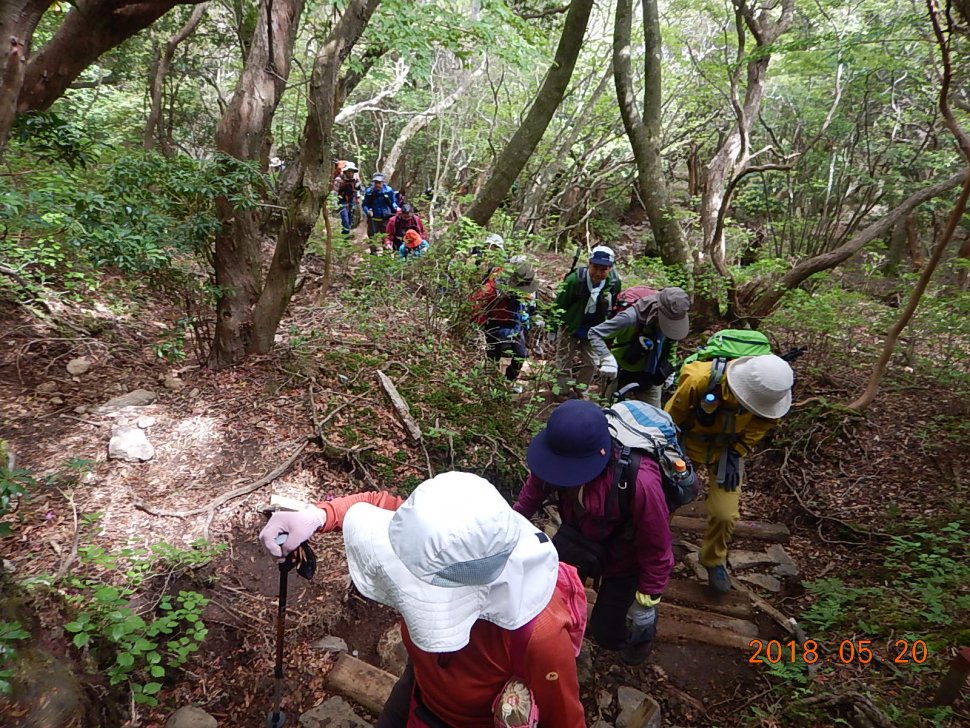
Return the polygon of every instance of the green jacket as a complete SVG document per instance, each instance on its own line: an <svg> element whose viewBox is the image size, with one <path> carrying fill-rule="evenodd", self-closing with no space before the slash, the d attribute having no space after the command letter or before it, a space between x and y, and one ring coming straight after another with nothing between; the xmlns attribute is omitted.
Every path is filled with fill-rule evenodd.
<svg viewBox="0 0 970 728"><path fill-rule="evenodd" d="M621 281L612 268L609 273L606 284L601 291L597 300L596 313L586 315L585 310L589 295L589 291L586 279L587 267L580 267L565 278L558 291L554 305L554 319L558 326L566 328L569 334L585 340L589 329L605 321L621 288Z"/></svg>

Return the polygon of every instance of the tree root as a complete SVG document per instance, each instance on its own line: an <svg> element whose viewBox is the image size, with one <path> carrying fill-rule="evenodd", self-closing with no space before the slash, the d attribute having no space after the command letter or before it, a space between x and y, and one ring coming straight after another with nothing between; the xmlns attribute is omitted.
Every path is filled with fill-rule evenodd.
<svg viewBox="0 0 970 728"><path fill-rule="evenodd" d="M895 723L872 703L869 698L855 691L847 691L838 695L828 694L810 697L799 701L801 705L833 709L840 708L849 712L848 721L857 728L894 728Z"/></svg>

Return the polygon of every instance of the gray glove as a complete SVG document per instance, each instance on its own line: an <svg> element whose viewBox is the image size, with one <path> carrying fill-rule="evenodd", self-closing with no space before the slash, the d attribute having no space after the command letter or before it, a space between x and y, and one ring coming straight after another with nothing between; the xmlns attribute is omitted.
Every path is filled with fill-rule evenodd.
<svg viewBox="0 0 970 728"><path fill-rule="evenodd" d="M635 600L627 611L626 620L628 640L631 644L636 644L653 641L656 635L657 607L644 607Z"/></svg>
<svg viewBox="0 0 970 728"><path fill-rule="evenodd" d="M728 449L721 459L718 470L717 479L718 484L726 491L736 491L740 485L743 475L743 458L733 449Z"/></svg>

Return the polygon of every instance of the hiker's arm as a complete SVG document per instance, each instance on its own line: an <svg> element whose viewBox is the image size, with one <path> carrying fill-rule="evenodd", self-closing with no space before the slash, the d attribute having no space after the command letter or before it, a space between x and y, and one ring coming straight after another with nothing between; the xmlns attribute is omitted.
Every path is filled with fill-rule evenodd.
<svg viewBox="0 0 970 728"><path fill-rule="evenodd" d="M643 595L658 596L665 590L673 568L672 536L669 526L669 515L662 489L659 465L649 457L644 457L638 474L636 491L634 495L633 512L636 527L635 542L639 571L637 590Z"/></svg>
<svg viewBox="0 0 970 728"><path fill-rule="evenodd" d="M544 483L530 472L525 483L521 489L513 509L528 519L532 518L538 510L542 503L545 497L545 492Z"/></svg>
<svg viewBox="0 0 970 728"><path fill-rule="evenodd" d="M696 392L701 392L706 388L710 370L701 368L706 373L701 373L694 363L682 367L679 384L677 388L664 407L678 426L682 427L689 419L692 409L696 406L698 399Z"/></svg>
<svg viewBox="0 0 970 728"><path fill-rule="evenodd" d="M740 435L739 440L734 446L738 453L743 457L747 455L760 441L778 422L778 420L767 419L756 416L752 416L748 424Z"/></svg>
<svg viewBox="0 0 970 728"><path fill-rule="evenodd" d="M351 506L360 503L367 503L388 510L397 510L405 499L387 492L376 492L370 491L337 498L330 501L324 501L316 503L317 507L324 511L326 515L326 522L320 530L326 532L337 530L342 528L344 517Z"/></svg>
<svg viewBox="0 0 970 728"><path fill-rule="evenodd" d="M585 728L584 709L580 701L575 652L568 633L562 625L544 627L540 622L530 638L525 657L523 682L533 693L542 728ZM543 620L546 615L540 615L539 620Z"/></svg>
<svg viewBox="0 0 970 728"><path fill-rule="evenodd" d="M627 328L635 326L637 322L637 311L631 307L590 329L588 333L588 339L596 361L598 362L609 356L611 352L604 339L612 336Z"/></svg>

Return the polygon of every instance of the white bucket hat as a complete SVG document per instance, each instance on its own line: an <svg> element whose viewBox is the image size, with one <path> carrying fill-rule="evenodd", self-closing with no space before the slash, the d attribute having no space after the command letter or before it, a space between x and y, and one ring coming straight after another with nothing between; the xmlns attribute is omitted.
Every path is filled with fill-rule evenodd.
<svg viewBox="0 0 970 728"><path fill-rule="evenodd" d="M394 513L362 502L351 507L344 518L343 531L350 574L357 588L366 596L401 612L412 640L423 651L436 653L457 651L469 643L471 626L480 618L512 631L535 618L550 601L557 581L558 556L549 538L514 511L489 482L470 473L448 472L424 481Z"/></svg>
<svg viewBox="0 0 970 728"><path fill-rule="evenodd" d="M791 388L794 382L793 372L789 364L778 356L770 355L740 357L728 363L726 374L729 389L743 406L757 415L769 419L777 419L783 417L790 409L792 398Z"/></svg>

